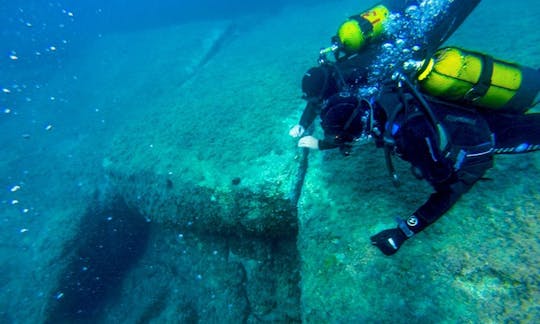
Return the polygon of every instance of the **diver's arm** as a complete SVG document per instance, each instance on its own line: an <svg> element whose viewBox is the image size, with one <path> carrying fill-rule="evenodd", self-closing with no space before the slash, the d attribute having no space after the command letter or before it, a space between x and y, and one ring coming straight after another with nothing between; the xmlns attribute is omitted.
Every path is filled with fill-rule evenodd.
<svg viewBox="0 0 540 324"><path fill-rule="evenodd" d="M321 140L318 139L313 136L305 136L301 138L300 139L298 143L298 147L301 147L313 149L324 150L337 148L340 146L333 141L325 139Z"/></svg>
<svg viewBox="0 0 540 324"><path fill-rule="evenodd" d="M459 199L466 192L481 178L489 167L490 163L480 163L458 172L453 179L445 183L440 184L435 187L435 193L431 194L428 200L409 217L406 221L397 217L398 226L395 228L384 230L371 237L372 244L378 247L384 254L389 255L396 253L404 242L415 234L421 231L433 223L448 211Z"/></svg>
<svg viewBox="0 0 540 324"><path fill-rule="evenodd" d="M300 119L299 124L301 126L305 129L309 128L313 123L319 113L320 109L320 105L316 103L310 102L308 102L304 110Z"/></svg>
<svg viewBox="0 0 540 324"><path fill-rule="evenodd" d="M418 221L416 225L411 226L410 217L406 224L413 233L418 233L438 219L450 209L458 200L465 193L479 180L484 176L488 169L492 167L493 162L492 155L486 158L484 157L466 161L458 171L454 171L449 179L439 184L432 184L435 189L435 191L423 205L415 211L414 215Z"/></svg>
<svg viewBox="0 0 540 324"><path fill-rule="evenodd" d="M320 110L320 105L312 102L308 102L304 110L300 119L299 123L291 128L289 132L289 135L296 138L301 137L305 132L313 123Z"/></svg>
<svg viewBox="0 0 540 324"><path fill-rule="evenodd" d="M321 140L319 140L318 146L319 150L325 150L338 148L341 146L337 144L332 140L332 141L325 139Z"/></svg>
<svg viewBox="0 0 540 324"><path fill-rule="evenodd" d="M381 231L370 238L372 244L376 246L386 255L391 255L397 252L401 246L406 240L427 227L438 219L452 207L457 201L473 184L467 185L461 182L458 182L453 185L441 188L431 195L427 201L412 215L406 220L399 218L396 219L398 223L397 227Z"/></svg>
<svg viewBox="0 0 540 324"><path fill-rule="evenodd" d="M459 199L459 198L471 188L473 184L467 184L462 181L458 181L451 185L440 188L430 195L430 196L426 202L414 212L413 216L409 217L406 223L408 228L415 234L423 230L437 220L449 210Z"/></svg>

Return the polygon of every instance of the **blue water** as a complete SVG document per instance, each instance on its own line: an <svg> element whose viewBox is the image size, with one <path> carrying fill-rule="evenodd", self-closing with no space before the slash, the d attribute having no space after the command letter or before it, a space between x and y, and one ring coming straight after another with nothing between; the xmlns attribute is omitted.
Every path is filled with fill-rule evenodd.
<svg viewBox="0 0 540 324"><path fill-rule="evenodd" d="M68 262L66 256L74 252L70 247L85 241L98 242L108 235L104 229L91 222L92 233L85 233L85 227L79 227L89 213L88 207L100 193L106 192L111 180L101 172L105 165L105 155L115 148L113 141L118 130L145 115L161 120L169 120L172 116L161 116L153 101L140 101L149 97L170 98L171 102L184 100L174 90L187 80L179 80L169 75L184 69L168 63L171 58L156 58L151 55L165 52L173 58L176 52L183 59L191 49L189 45L182 44L175 48L170 37L163 40L163 50L128 43L133 39L144 40L148 32L154 39L149 43L160 46L153 31L173 29L177 26L209 22L242 21L241 32L246 33L261 26L265 19L273 19L292 6L300 25L306 19L305 27L324 35L309 34L313 41L301 48L292 48L304 35L289 33L287 25L276 31L273 47L282 48L291 47L295 57L275 56L265 39L260 40L261 47L271 50L252 50L261 63L249 71L257 82L263 84L268 79L257 72L275 61L291 60L298 73L291 75L285 69L270 72L293 84L299 85L303 70L316 63L319 48L327 45L332 33L342 19L377 2L322 0L273 0L253 1L195 0L185 1L74 0L70 1L1 1L0 6L0 259L0 323L44 322L50 302L64 298L64 291L52 289L61 265L86 264L87 255L102 255L102 253L85 253L83 248L75 248L75 254L81 256L79 262ZM538 33L531 22L540 19L538 0L522 1L516 6L508 5L509 21L523 19L525 28L512 30L513 37L494 41L490 37L476 38L479 28L504 25L507 0L485 0L483 13L493 6L498 17L495 22L479 16L467 21L451 41L481 51L491 51L494 55L534 66L540 65L540 51ZM298 107L299 87L284 95L268 90L282 106L276 107L278 122L283 128L283 141L287 141L287 125L282 121ZM301 12L318 6L334 8L328 19L322 9L319 17L304 17ZM163 62L163 69L149 72L145 70L147 60ZM115 236L115 240L133 239L131 228L138 226L123 226L130 229ZM268 134L261 130L261 140L279 153L281 142L267 144ZM216 118L227 120L233 118L216 103ZM189 148L191 135L179 130L179 141ZM153 318L161 308L159 301L142 318ZM208 55L201 58L199 66L213 60L219 61L219 56ZM219 75L209 87L227 87ZM117 266L123 272L137 260L127 260ZM181 269L172 271L178 277L191 275L190 271ZM94 215L104 216L108 210L99 210ZM238 104L252 107L253 103L242 101ZM216 241L215 245L224 246L230 242ZM381 71L385 69L385 60L379 62ZM145 248L141 248L132 254L139 256ZM211 243L211 256L218 254ZM275 112L265 107L264 115ZM139 75L147 76L148 80L138 80ZM122 222L122 217L106 216ZM223 66L224 73L234 67ZM192 48L201 48L202 40ZM136 241L126 246L138 246ZM292 31L303 27L291 26ZM201 155L214 156L205 151ZM176 243L183 237L175 236ZM166 182L167 189L174 186Z"/></svg>
<svg viewBox="0 0 540 324"><path fill-rule="evenodd" d="M107 110L90 103L91 98L84 98L90 85L82 80L89 66L74 67L85 54L89 43L111 34L155 29L196 21L231 20L248 15L270 16L278 12L287 4L296 3L301 4L323 2L319 1L264 1L255 3L250 1L230 1L226 2L210 0L196 1L153 1L113 1L74 1L70 2L26 1L22 3L15 1L3 1L0 8L1 23L0 46L0 116L2 153L12 157L16 154L30 156L50 144L49 139L54 143L86 134L113 131L115 122L126 119L125 112L115 112L111 109ZM15 179L3 183L8 187L19 181L15 175L30 172L25 169L28 159L23 159L7 174ZM45 138L54 128L60 138ZM107 58L113 62L115 57Z"/></svg>
<svg viewBox="0 0 540 324"><path fill-rule="evenodd" d="M27 1L23 3L3 1L0 13L2 17L0 40L0 56L2 67L0 78L0 87L5 93L9 91L10 95L0 96L0 106L4 112L8 111L15 114L23 112L18 109L34 99L30 93L49 97L52 101L65 99L58 94L62 89L56 89L47 94L45 89L50 76L33 70L35 66L41 68L45 65L53 71L62 71L67 61L75 59L83 52L87 43L97 37L116 32L141 30L185 23L191 21L200 21L216 19L232 19L249 14L271 15L279 11L284 5L294 3L308 3L313 4L324 1L308 1L304 0L288 1L283 0L254 2L248 1L231 1L225 2L212 0L194 1L162 1L156 2L134 1L116 1L61 2Z"/></svg>

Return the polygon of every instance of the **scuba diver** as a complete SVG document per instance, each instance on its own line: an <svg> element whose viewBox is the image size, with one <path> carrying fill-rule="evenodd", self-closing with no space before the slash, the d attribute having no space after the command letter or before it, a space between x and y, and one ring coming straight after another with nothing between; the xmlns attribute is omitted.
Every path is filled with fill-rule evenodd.
<svg viewBox="0 0 540 324"><path fill-rule="evenodd" d="M411 164L415 175L428 181L435 191L424 204L417 209L405 220L398 218L396 228L385 230L371 237L371 241L386 255L391 255L399 249L403 242L433 223L451 208L463 194L467 192L475 182L482 178L487 170L492 167L494 154L531 152L540 149L540 114L517 114L513 112L495 112L447 102L422 94L403 75L398 75L399 80L395 83L390 83L373 103L350 92L341 92L331 97L324 106L321 113L321 122L325 135L324 140L319 140L312 136L301 137L297 146L321 150L339 148L345 155L349 155L353 147L373 140L378 147L384 148L388 167L393 180L398 184L398 179L391 162L391 156L395 155Z"/></svg>
<svg viewBox="0 0 540 324"><path fill-rule="evenodd" d="M322 103L332 95L347 87L364 85L374 82L370 76L375 70L380 73L380 65L396 63L380 60L380 56L392 57L403 62L410 59L419 60L429 57L446 41L478 4L481 0L456 0L445 4L441 4L439 8L430 8L426 1L408 0L387 0L361 14L352 16L339 27L337 34L331 40L331 46L321 49L319 54L318 65L311 68L304 74L301 85L303 96L307 103L299 122L290 129L289 135L295 138L303 136L320 113ZM404 52L396 57L395 53L384 53L392 50ZM407 43L413 44L408 53L406 47ZM335 63L328 58L329 54L333 54ZM392 41L398 45L393 47L387 47ZM393 24L387 24L391 20Z"/></svg>
<svg viewBox="0 0 540 324"><path fill-rule="evenodd" d="M336 54L336 61L321 60L319 68L312 69L303 77L302 86L308 103L299 124L291 129L291 135L300 137L305 132L294 132L295 128L302 130L307 129L319 113L325 137L321 140L309 135L299 138L298 147L323 150L339 148L343 154L349 155L352 148L367 142L375 142L377 147L384 148L387 166L395 185L400 184L390 158L395 155L411 164L414 175L429 182L434 190L426 202L404 219L397 218L397 227L384 230L371 237L371 242L386 255L394 255L405 241L440 218L492 167L494 154L526 153L540 149L540 114L524 114L537 103L540 89L540 71L495 59L488 55L451 47L436 49L428 42L427 50L420 50L405 56L390 56L394 63L374 77L370 73L378 59L367 61L370 66L350 71L342 68L342 60L350 62L349 54ZM460 25L453 20L443 29L437 28L427 40L443 41ZM337 52L346 51L346 39L339 38ZM448 6L461 2L453 1ZM388 67L388 61L382 61Z"/></svg>

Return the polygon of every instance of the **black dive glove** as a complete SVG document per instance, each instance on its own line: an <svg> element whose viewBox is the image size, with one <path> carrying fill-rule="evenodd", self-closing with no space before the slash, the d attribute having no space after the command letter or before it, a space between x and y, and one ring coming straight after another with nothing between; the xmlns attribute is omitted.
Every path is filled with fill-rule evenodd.
<svg viewBox="0 0 540 324"><path fill-rule="evenodd" d="M406 240L414 234L411 230L407 228L403 220L397 217L398 226L397 228L384 230L373 236L371 236L371 243L376 246L386 255L392 255L397 252L405 240ZM406 230L407 234L404 232Z"/></svg>

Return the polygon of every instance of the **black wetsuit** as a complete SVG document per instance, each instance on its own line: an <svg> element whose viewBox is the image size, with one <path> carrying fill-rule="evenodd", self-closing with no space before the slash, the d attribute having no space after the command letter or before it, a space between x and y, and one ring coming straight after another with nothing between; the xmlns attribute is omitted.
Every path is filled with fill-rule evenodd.
<svg viewBox="0 0 540 324"><path fill-rule="evenodd" d="M442 127L444 133L442 137L433 121L420 106L420 103L410 95L405 109L402 101L394 90L383 94L375 105L376 123L384 130L382 135L376 137L378 146L383 146L392 143L393 152L402 159L409 162L420 175L431 184L435 191L413 214L416 218L414 223L406 222L412 232L417 233L434 222L450 209L462 195L468 191L476 181L482 178L487 170L492 167L494 154L531 152L540 149L540 114L521 115L497 112L493 110L480 111L476 108L459 106L424 97L435 117ZM387 117L397 110L399 110L395 117ZM441 137L445 138L441 145Z"/></svg>

